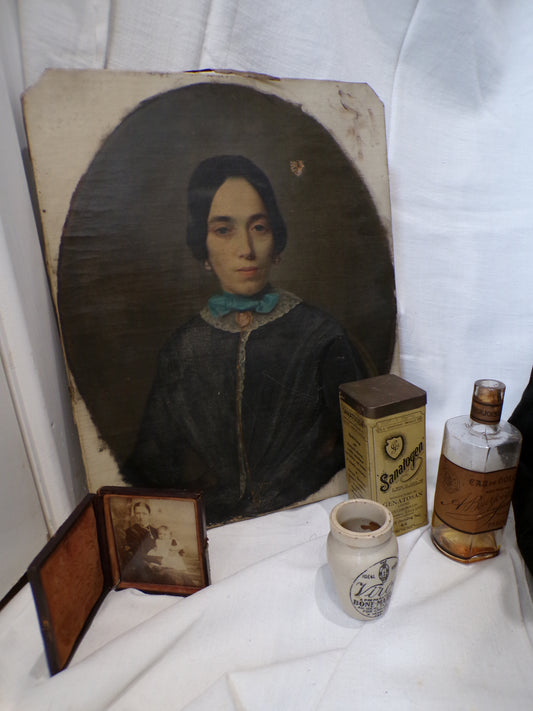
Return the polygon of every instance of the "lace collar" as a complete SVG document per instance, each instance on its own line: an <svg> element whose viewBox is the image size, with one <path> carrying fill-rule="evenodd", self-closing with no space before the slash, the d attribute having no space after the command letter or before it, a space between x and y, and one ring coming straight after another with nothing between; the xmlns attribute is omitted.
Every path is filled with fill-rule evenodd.
<svg viewBox="0 0 533 711"><path fill-rule="evenodd" d="M255 330L278 319L286 314L296 306L303 301L301 298L285 290L278 289L279 297L278 303L270 313L244 312L251 315L249 323L243 326L243 318L237 320L235 312L223 316L217 317L213 316L210 311L208 306L205 306L200 313L200 316L210 325L221 330L236 333L246 328L246 330Z"/></svg>

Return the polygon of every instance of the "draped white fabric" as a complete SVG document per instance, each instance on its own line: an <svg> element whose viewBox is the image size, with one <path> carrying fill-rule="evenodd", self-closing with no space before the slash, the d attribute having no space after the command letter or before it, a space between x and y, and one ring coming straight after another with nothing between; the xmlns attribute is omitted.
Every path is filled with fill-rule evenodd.
<svg viewBox="0 0 533 711"><path fill-rule="evenodd" d="M399 537L401 563L391 605L385 616L373 622L360 622L346 616L338 606L326 558L325 545L329 510L340 497L313 505L211 530L210 539L213 585L186 599L148 595L132 590L110 592L67 670L49 679L30 589L26 587L0 615L0 646L4 651L0 665L0 708L22 710L111 709L133 711L138 709L241 710L367 708L384 709L486 709L529 708L532 687L533 604L527 590L522 562L514 546L513 526L508 527L504 549L496 560L466 567L444 558L432 547L426 527Z"/></svg>
<svg viewBox="0 0 533 711"><path fill-rule="evenodd" d="M20 28L26 86L34 83L45 67L81 67L161 71L231 68L279 76L367 82L384 102L386 114L402 376L427 391L428 502L431 507L444 420L467 412L474 379L495 377L508 384L503 417L508 417L519 399L533 365L532 261L533 185L533 5L521 0L446 0L299 0L258 3L251 0L154 0L148 3L137 0L19 0ZM335 499L313 505L210 531L213 585L188 599L147 596L132 590L110 593L67 671L49 679L30 591L26 587L0 614L0 709L247 709L484 709L530 708L533 691L533 609L522 561L517 551L511 520L500 557L468 568L443 558L431 545L427 528L400 537L401 565L391 607L384 618L368 624L346 618L337 605L325 559L328 513Z"/></svg>

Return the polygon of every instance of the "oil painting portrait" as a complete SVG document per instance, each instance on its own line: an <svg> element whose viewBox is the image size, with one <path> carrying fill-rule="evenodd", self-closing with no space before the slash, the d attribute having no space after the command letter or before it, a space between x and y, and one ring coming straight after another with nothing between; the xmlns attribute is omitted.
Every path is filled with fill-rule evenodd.
<svg viewBox="0 0 533 711"><path fill-rule="evenodd" d="M103 125L86 166L71 170L73 187L59 233L42 211L45 246L68 371L73 388L73 406L90 487L118 484L203 491L208 526L258 515L337 492L327 488L344 465L338 389L340 384L391 371L396 343L396 311L384 125L379 102L368 87L320 82L292 82L206 72L194 74L132 103L112 125ZM41 211L48 207L39 183L45 180L37 130L32 137L30 96L27 118ZM314 103L331 103L319 120L304 97L321 85Z"/></svg>

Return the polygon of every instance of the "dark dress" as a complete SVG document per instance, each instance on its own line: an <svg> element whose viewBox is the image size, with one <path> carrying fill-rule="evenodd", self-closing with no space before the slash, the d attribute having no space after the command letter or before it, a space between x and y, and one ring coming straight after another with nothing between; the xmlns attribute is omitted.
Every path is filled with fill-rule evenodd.
<svg viewBox="0 0 533 711"><path fill-rule="evenodd" d="M275 510L302 500L322 487L344 464L338 385L366 376L363 363L341 326L328 315L287 292L281 292L278 304L271 314L253 313L251 326L242 328L237 324L235 312L215 319L206 309L174 333L160 353L157 372L144 415L135 449L121 471L125 481L133 485L197 489L204 490L208 523L213 524Z"/></svg>
<svg viewBox="0 0 533 711"><path fill-rule="evenodd" d="M531 573L533 574L533 370L528 384L519 403L515 409L509 421L521 431L523 438L521 454L513 496L513 508L514 512L517 542L522 555Z"/></svg>
<svg viewBox="0 0 533 711"><path fill-rule="evenodd" d="M125 531L125 543L123 557L123 562L122 579L129 581L145 581L150 580L150 571L146 561L146 556L150 550L154 547L157 536L157 531L153 526L144 527L137 523L135 523Z"/></svg>

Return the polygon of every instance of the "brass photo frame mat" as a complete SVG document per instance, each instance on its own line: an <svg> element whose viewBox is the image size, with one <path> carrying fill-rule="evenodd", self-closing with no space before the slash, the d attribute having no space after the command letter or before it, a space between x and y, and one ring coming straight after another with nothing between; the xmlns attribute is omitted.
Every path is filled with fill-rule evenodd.
<svg viewBox="0 0 533 711"><path fill-rule="evenodd" d="M117 589L132 587L147 592L164 593L187 596L209 585L210 577L204 507L199 493L151 490L121 487L104 487L98 492L102 498L103 513L105 520L111 570ZM158 581L155 574L153 580L123 580L124 565L121 560L120 537L127 529L132 507L144 503L150 507L151 526L156 529L163 527L168 529L172 536L179 541L185 552L181 557L185 566L183 570L183 580L171 583ZM152 552L151 559L157 560L156 552ZM157 572L157 561L153 565Z"/></svg>

